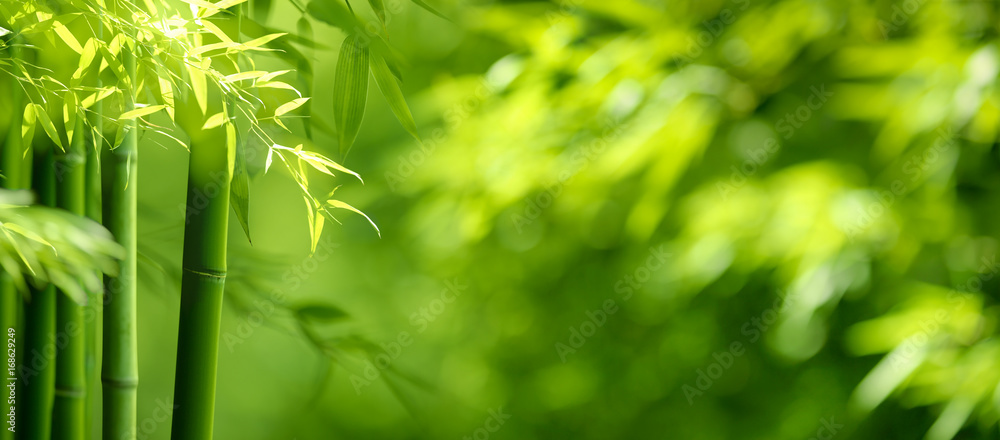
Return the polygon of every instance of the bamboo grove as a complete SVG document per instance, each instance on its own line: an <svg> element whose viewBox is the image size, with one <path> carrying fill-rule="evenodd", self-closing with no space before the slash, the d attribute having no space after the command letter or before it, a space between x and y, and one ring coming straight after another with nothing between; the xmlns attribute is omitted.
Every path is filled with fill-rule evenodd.
<svg viewBox="0 0 1000 440"><path fill-rule="evenodd" d="M7 101L0 113L0 171L4 190L0 194L1 327L17 330L17 428L0 430L0 440L86 439L136 439L137 388L142 385L137 356L137 211L142 139L155 138L189 153L181 283L172 439L212 439L217 356L226 274L227 241L230 206L249 240L249 179L245 149L252 144L267 148L265 170L278 163L301 189L314 252L325 224L337 208L365 215L345 202L315 195L309 185L311 174L359 176L316 149L347 155L362 122L370 75L407 131L417 138L416 128L399 87L400 66L384 36L385 16L381 0L369 2L382 24L362 24L349 4L336 1L291 2L300 10L299 35L285 35L252 20L267 12L270 1L143 0L1 0L0 7L0 87ZM309 121L311 60L301 52L318 46L311 39L311 20L338 27L346 34L336 72L334 102L314 107L333 111L334 128ZM317 147L309 138L314 129L334 134L340 145ZM286 64L288 69L267 71L256 68L259 57L272 57ZM275 135L299 141L294 147L277 143Z"/></svg>

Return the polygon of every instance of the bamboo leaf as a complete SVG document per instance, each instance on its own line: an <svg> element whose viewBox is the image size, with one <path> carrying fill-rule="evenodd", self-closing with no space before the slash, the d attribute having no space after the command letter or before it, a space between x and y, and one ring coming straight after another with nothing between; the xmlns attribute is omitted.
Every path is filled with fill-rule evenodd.
<svg viewBox="0 0 1000 440"><path fill-rule="evenodd" d="M280 119L280 115L281 116L300 107L307 102L311 98L305 97L307 98L299 98L284 104L278 107L275 111L274 115L274 119L277 124L283 128L288 129Z"/></svg>
<svg viewBox="0 0 1000 440"><path fill-rule="evenodd" d="M269 42L282 36L287 35L287 33L275 33L271 34L251 40L241 45L242 48L255 48L263 45Z"/></svg>
<svg viewBox="0 0 1000 440"><path fill-rule="evenodd" d="M89 38L86 43L81 54L79 65L71 78L70 86L77 87L81 82L83 77L90 66L92 64L97 53L97 43L95 38Z"/></svg>
<svg viewBox="0 0 1000 440"><path fill-rule="evenodd" d="M151 106L140 107L130 111L121 114L118 119L121 120L127 120L139 118L154 113L163 109L167 107L166 105L149 105ZM138 106L139 104L135 104Z"/></svg>
<svg viewBox="0 0 1000 440"><path fill-rule="evenodd" d="M350 35L342 44L335 74L334 91L334 115L342 156L346 156L351 148L359 130L364 115L368 90L369 54L368 47L362 43L356 35Z"/></svg>
<svg viewBox="0 0 1000 440"><path fill-rule="evenodd" d="M114 88L106 88L91 94L86 97L81 101L80 106L85 109L92 107L96 103L115 93L116 89Z"/></svg>
<svg viewBox="0 0 1000 440"><path fill-rule="evenodd" d="M276 77L288 73L292 70L282 70L280 71L276 71L268 73L258 78L258 82L263 83L270 81Z"/></svg>
<svg viewBox="0 0 1000 440"><path fill-rule="evenodd" d="M219 127L225 123L227 119L224 112L218 112L208 118L202 128L202 130L208 130Z"/></svg>
<svg viewBox="0 0 1000 440"><path fill-rule="evenodd" d="M371 55L371 70L376 83L396 117L407 131L415 138L419 141L420 137L417 131L416 125L395 77L390 70L384 58L377 54Z"/></svg>
<svg viewBox="0 0 1000 440"><path fill-rule="evenodd" d="M249 227L249 178L245 153L245 144L237 135L234 124L228 124L226 128L232 130L229 134L235 142L235 157L230 199L232 207L248 239L248 241L252 243Z"/></svg>
<svg viewBox="0 0 1000 440"><path fill-rule="evenodd" d="M102 44L98 48L102 55L103 60L100 69L101 72L105 68L105 64L112 69L113 73L130 88L131 84L131 79L126 73L124 67L117 56L117 52L113 52L110 48Z"/></svg>
<svg viewBox="0 0 1000 440"><path fill-rule="evenodd" d="M317 216L314 205L307 195L303 195L303 198L307 206L307 219L309 224L309 228L311 248L311 252L315 252L322 231L323 223L323 216Z"/></svg>
<svg viewBox="0 0 1000 440"><path fill-rule="evenodd" d="M232 48L240 46L240 43L235 42L231 41L225 41L221 42L215 43L199 46L193 49L188 53L193 56L201 55L207 52L215 50Z"/></svg>
<svg viewBox="0 0 1000 440"><path fill-rule="evenodd" d="M439 12L422 0L412 0L412 2L429 12L447 21L451 22L453 21Z"/></svg>
<svg viewBox="0 0 1000 440"><path fill-rule="evenodd" d="M307 320L330 322L344 319L350 317L347 313L341 309L330 305L314 303L295 307L294 312L299 319Z"/></svg>
<svg viewBox="0 0 1000 440"><path fill-rule="evenodd" d="M65 24L57 20L54 24L54 31L66 44L70 49L79 54L83 54L83 47L79 43Z"/></svg>
<svg viewBox="0 0 1000 440"><path fill-rule="evenodd" d="M75 128L75 122L77 115L78 107L79 107L75 93L71 90L64 95L63 115L64 123L64 127L67 134L67 139L72 141Z"/></svg>
<svg viewBox="0 0 1000 440"><path fill-rule="evenodd" d="M21 132L22 141L25 146L29 145L34 135L34 129L36 124L35 107L34 105L27 105L23 114ZM31 151L27 147L24 152Z"/></svg>
<svg viewBox="0 0 1000 440"><path fill-rule="evenodd" d="M38 104L30 104L35 107L34 114L43 129L48 136L59 148L65 150L61 139L53 123L44 108L43 108Z"/></svg>
<svg viewBox="0 0 1000 440"><path fill-rule="evenodd" d="M359 23L354 14L342 3L338 1L320 0L315 0L310 2L307 8L307 12L316 19L344 30L352 30L358 28Z"/></svg>
<svg viewBox="0 0 1000 440"><path fill-rule="evenodd" d="M190 80L190 85L195 96L196 101L202 113L202 114L206 113L208 104L208 93L207 82L204 74L197 68L193 66L187 66Z"/></svg>
<svg viewBox="0 0 1000 440"><path fill-rule="evenodd" d="M296 89L292 86L286 83L278 81L270 81L268 82L258 82L254 87L261 88L273 88L289 90L294 92L301 97L301 93Z"/></svg>
<svg viewBox="0 0 1000 440"><path fill-rule="evenodd" d="M278 117L283 115L298 108L307 102L310 98L306 97L304 98L299 98L284 104L278 107L275 111L274 116Z"/></svg>
<svg viewBox="0 0 1000 440"><path fill-rule="evenodd" d="M249 79L256 79L268 74L268 72L264 71L248 71L246 72L242 72L226 76L224 80L227 82L232 82L244 80Z"/></svg>
<svg viewBox="0 0 1000 440"><path fill-rule="evenodd" d="M376 224L363 212L344 202L335 199L331 199L327 201L328 205L334 208L343 209L351 211L356 213L364 217L373 227L380 236L380 231Z"/></svg>
<svg viewBox="0 0 1000 440"><path fill-rule="evenodd" d="M227 42L233 42L233 40L213 22L209 20L201 20L201 25L211 33L217 37L220 41Z"/></svg>
<svg viewBox="0 0 1000 440"><path fill-rule="evenodd" d="M234 6L244 3L249 0L223 0L215 4L215 7L219 9L227 9Z"/></svg>

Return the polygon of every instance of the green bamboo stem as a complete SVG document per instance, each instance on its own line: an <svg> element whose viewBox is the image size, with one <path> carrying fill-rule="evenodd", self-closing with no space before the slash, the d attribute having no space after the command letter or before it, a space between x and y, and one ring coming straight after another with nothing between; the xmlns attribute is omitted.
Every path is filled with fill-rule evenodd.
<svg viewBox="0 0 1000 440"><path fill-rule="evenodd" d="M231 169L230 164L232 155L223 127L193 134L190 149L186 218L187 222L184 236L181 304L174 395L175 408L172 424L172 440L208 440L212 439L219 336L225 279L227 270L226 257Z"/></svg>
<svg viewBox="0 0 1000 440"><path fill-rule="evenodd" d="M22 117L22 96L23 92L16 80L11 79L8 98L11 110L8 129L0 141L2 146L0 150L0 167L5 177L2 182L2 186L7 189L22 189L30 186L30 160L24 159L24 151L20 129ZM15 341L20 342L21 328L19 314L22 308L19 293L11 277L5 273L0 273L0 331L6 332L9 327L15 329ZM14 433L5 428L9 426L4 424L0 433L0 440L14 440ZM0 409L5 420L13 405L8 404L8 399L4 398L0 404ZM22 357L21 348L24 346L19 344L15 354L18 361ZM17 56L18 50L12 48L12 56ZM7 385L6 374L2 384Z"/></svg>
<svg viewBox="0 0 1000 440"><path fill-rule="evenodd" d="M21 404L18 411L18 425L20 440L47 440L51 438L53 399L55 391L55 361L56 292L54 286L50 285L40 289L34 288L30 289L30 295L25 304L25 325L22 362L19 376L22 386ZM55 181L52 150L52 143L39 137L36 141L38 157L34 168L32 184L41 203L50 206L55 205Z"/></svg>
<svg viewBox="0 0 1000 440"><path fill-rule="evenodd" d="M60 291L56 297L56 328L59 338L66 342L57 344L56 367L56 385L53 415L53 440L84 440L85 434L86 375L85 373L86 343L84 323L84 307L64 292ZM85 213L86 205L85 197L86 157L84 118L77 116L72 138L66 150L56 155L57 206L81 217Z"/></svg>
<svg viewBox="0 0 1000 440"><path fill-rule="evenodd" d="M137 200L137 124L132 120L123 122L126 126L123 141L113 150L105 152L106 161L103 199L104 205L103 222L126 252L117 278L105 277L105 296L103 314L103 338L101 374L103 386L103 440L131 440L136 438L138 369L136 304ZM135 77L136 58L131 52L123 51L125 69L131 78ZM133 109L134 103L130 96L126 101L125 111Z"/></svg>
<svg viewBox="0 0 1000 440"><path fill-rule="evenodd" d="M86 355L86 386L88 399L85 410L86 430L88 438L97 438L101 436L101 425L98 418L100 413L97 409L102 406L102 393L98 388L101 382L101 368L103 299L103 291L88 292L88 301L85 313L85 322L87 346ZM88 131L85 198L86 202L86 216L99 223L102 221L102 203L101 152L104 146L103 133L103 103L99 101L93 105L88 118L92 129ZM95 87L102 87L98 68ZM98 25L98 38L103 37L103 27Z"/></svg>

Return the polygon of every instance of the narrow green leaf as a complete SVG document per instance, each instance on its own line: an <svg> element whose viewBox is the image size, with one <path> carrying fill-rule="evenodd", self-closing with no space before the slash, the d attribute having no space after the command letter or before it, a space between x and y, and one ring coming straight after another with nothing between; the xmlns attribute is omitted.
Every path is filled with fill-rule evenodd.
<svg viewBox="0 0 1000 440"><path fill-rule="evenodd" d="M265 83L273 79L278 76L291 72L291 70L279 70L281 71L276 71L268 73L258 78L257 81L260 83Z"/></svg>
<svg viewBox="0 0 1000 440"><path fill-rule="evenodd" d="M344 202L335 199L331 199L327 201L328 205L334 208L343 209L351 211L363 216L373 227L380 236L380 231L376 224L363 212Z"/></svg>
<svg viewBox="0 0 1000 440"><path fill-rule="evenodd" d="M70 49L79 54L83 54L83 47L79 43L65 24L57 21L54 26L54 30L59 37L63 40Z"/></svg>
<svg viewBox="0 0 1000 440"><path fill-rule="evenodd" d="M268 148L268 153L265 164L265 173L267 173L272 163L273 159L273 155L275 150L272 148Z"/></svg>
<svg viewBox="0 0 1000 440"><path fill-rule="evenodd" d="M75 122L79 105L78 101L74 92L71 90L64 95L63 115L64 123L64 127L67 134L67 139L72 141L75 129Z"/></svg>
<svg viewBox="0 0 1000 440"><path fill-rule="evenodd" d="M220 126L226 122L226 116L224 112L218 112L208 118L202 128L202 130L209 130Z"/></svg>
<svg viewBox="0 0 1000 440"><path fill-rule="evenodd" d="M307 7L307 11L310 15L318 20L347 31L355 30L360 24L354 14L340 1L322 0L312 0Z"/></svg>
<svg viewBox="0 0 1000 440"><path fill-rule="evenodd" d="M249 227L249 178L245 153L245 143L238 135L233 124L228 124L227 129L231 128L233 130L228 134L235 139L235 160L232 180L231 185L231 193L230 197L231 205L249 241L252 243Z"/></svg>
<svg viewBox="0 0 1000 440"><path fill-rule="evenodd" d="M34 134L34 129L36 124L35 107L34 105L27 105L23 114L21 132L22 143L26 146L28 146L33 138ZM29 151L31 150L25 147L25 152Z"/></svg>
<svg viewBox="0 0 1000 440"><path fill-rule="evenodd" d="M287 35L287 33L274 33L257 38L242 44L241 44L240 48L255 48L263 45L269 42L282 36Z"/></svg>
<svg viewBox="0 0 1000 440"><path fill-rule="evenodd" d="M242 72L226 76L224 79L227 82L232 82L249 79L256 79L268 74L268 72L264 71L248 71L246 72Z"/></svg>
<svg viewBox="0 0 1000 440"><path fill-rule="evenodd" d="M311 98L305 97L307 98L299 98L284 104L278 107L275 111L274 115L276 118L285 114L298 108L307 102Z"/></svg>
<svg viewBox="0 0 1000 440"><path fill-rule="evenodd" d="M357 36L351 35L343 41L335 74L334 93L334 115L342 156L346 157L351 148L359 130L364 116L368 90L369 52L367 45L363 44Z"/></svg>
<svg viewBox="0 0 1000 440"><path fill-rule="evenodd" d="M34 113L37 120L41 125L43 129L49 137L60 149L64 150L63 143L53 123L49 117L45 109L38 104L30 104L35 107Z"/></svg>
<svg viewBox="0 0 1000 440"><path fill-rule="evenodd" d="M294 313L301 319L328 322L344 319L350 317L347 313L341 309L330 305L315 303L298 306L294 309Z"/></svg>
<svg viewBox="0 0 1000 440"><path fill-rule="evenodd" d="M87 40L87 41L83 49L78 67L71 78L70 84L73 88L79 86L85 73L93 62L97 53L97 41L94 37Z"/></svg>
<svg viewBox="0 0 1000 440"><path fill-rule="evenodd" d="M121 120L126 120L139 118L156 112L166 108L166 105L152 105L150 106L140 107L130 111L121 114L118 119Z"/></svg>
<svg viewBox="0 0 1000 440"><path fill-rule="evenodd" d="M412 2L429 12L447 21L451 22L453 21L439 12L422 0L412 0Z"/></svg>
<svg viewBox="0 0 1000 440"><path fill-rule="evenodd" d="M276 109L274 115L274 120L276 124L277 124L286 130L290 131L279 118L283 115L300 107L311 98L305 97L307 98L299 98L284 104L283 104Z"/></svg>
<svg viewBox="0 0 1000 440"><path fill-rule="evenodd" d="M420 139L415 122L395 77L389 68L384 58L377 54L372 54L371 58L371 70L376 83L379 89L387 101L396 117L407 131L415 138L419 141Z"/></svg>
<svg viewBox="0 0 1000 440"><path fill-rule="evenodd" d="M289 90L294 92L301 97L301 93L296 89L292 86L286 83L279 81L270 81L266 82L257 82L254 87L261 88L275 88Z"/></svg>

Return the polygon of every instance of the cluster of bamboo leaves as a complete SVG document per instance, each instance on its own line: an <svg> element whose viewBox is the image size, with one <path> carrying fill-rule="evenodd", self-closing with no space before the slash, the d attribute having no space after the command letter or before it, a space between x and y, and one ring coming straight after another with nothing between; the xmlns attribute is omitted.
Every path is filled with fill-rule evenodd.
<svg viewBox="0 0 1000 440"><path fill-rule="evenodd" d="M0 208L0 264L4 269L4 321L25 331L25 351L29 353L66 325L86 325L86 335L73 340L30 387L24 386L23 416L18 438L84 438L93 418L84 397L97 391L93 359L104 351L104 438L134 438L136 432L135 233L138 140L156 136L191 152L189 199L207 184L218 183L225 193L204 208L188 206L182 289L182 308L175 395L180 407L173 420L173 438L211 438L219 313L226 270L226 215L230 204L249 239L249 179L245 149L254 144L266 147L265 173L278 160L302 190L314 252L327 219L336 220L331 211L341 208L362 215L377 229L364 213L330 194L319 198L311 191L309 173L359 175L321 153L304 149L313 126L335 135L342 158L347 156L362 123L368 92L369 72L408 132L420 139L400 89L400 64L383 34L367 32L347 2L314 1L301 9L300 32L310 30L308 16L342 29L346 35L335 75L334 129L312 121L305 123L306 140L292 147L275 142L275 132L292 132L286 123L307 108L310 97L285 78L310 74L309 60L285 39L312 48L311 35L287 36L249 19L247 0L202 1L126 0L4 1L0 1L0 74L16 96L4 139L4 187L11 189L34 189L42 203L62 209L27 207L32 198L24 193L3 193ZM104 302L103 351L92 322L83 322L84 310L101 310L97 303ZM294 67L286 70L259 70L256 57L273 54ZM385 28L385 11L380 0L369 3ZM19 319L16 297L25 297L23 323ZM266 16L269 1L251 8ZM100 272L107 274L102 297ZM112 234L94 223L101 220ZM113 260L123 260L119 272Z"/></svg>

